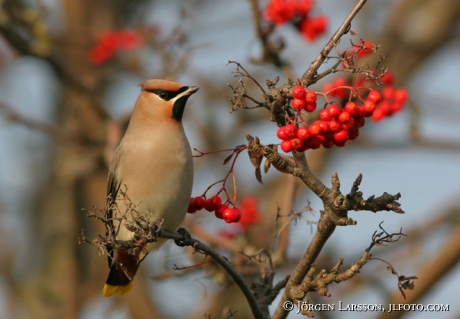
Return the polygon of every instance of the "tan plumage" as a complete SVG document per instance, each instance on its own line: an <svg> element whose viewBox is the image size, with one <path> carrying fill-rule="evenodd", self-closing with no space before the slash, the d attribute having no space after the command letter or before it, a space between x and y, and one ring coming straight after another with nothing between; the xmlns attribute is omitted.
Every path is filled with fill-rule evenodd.
<svg viewBox="0 0 460 319"><path fill-rule="evenodd" d="M141 83L141 92L134 108L128 128L115 153L110 166L108 180L108 199L116 199L117 209L109 210L109 217L115 217L126 210L126 204L125 199L119 196L119 189L126 190L126 194L140 213L150 213L153 220L163 219L162 228L169 230L176 230L181 224L185 216L191 194L193 179L193 166L191 149L183 128L181 120L186 101L190 95L197 91L198 87L190 87L169 81L152 79ZM126 294L131 288L132 280L138 268L138 262L135 257L122 250L112 252L114 261L109 257L110 272L102 294L108 298L114 294ZM113 220L113 229L119 229L117 240L128 240L133 239L134 233L128 230L123 224ZM158 249L165 241L161 239L154 243L148 245L149 250ZM109 202L109 206L114 202Z"/></svg>

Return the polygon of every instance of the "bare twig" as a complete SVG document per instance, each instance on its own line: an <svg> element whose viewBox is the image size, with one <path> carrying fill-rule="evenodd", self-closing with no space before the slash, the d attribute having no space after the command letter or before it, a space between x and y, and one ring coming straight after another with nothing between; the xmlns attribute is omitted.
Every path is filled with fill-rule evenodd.
<svg viewBox="0 0 460 319"><path fill-rule="evenodd" d="M360 0L353 9L344 21L331 38L313 62L309 68L302 76L303 81L305 86L308 86L312 84L317 82L317 72L319 68L323 63L326 59L331 50L336 46L339 41L341 37L349 31L351 26L351 22L356 15L361 9L368 0Z"/></svg>

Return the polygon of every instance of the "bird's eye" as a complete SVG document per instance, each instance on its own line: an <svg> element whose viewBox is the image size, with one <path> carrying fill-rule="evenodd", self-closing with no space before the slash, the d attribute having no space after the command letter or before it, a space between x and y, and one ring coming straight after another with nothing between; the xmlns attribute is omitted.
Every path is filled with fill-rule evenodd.
<svg viewBox="0 0 460 319"><path fill-rule="evenodd" d="M158 95L161 99L166 100L168 97L168 93L164 92L160 92Z"/></svg>

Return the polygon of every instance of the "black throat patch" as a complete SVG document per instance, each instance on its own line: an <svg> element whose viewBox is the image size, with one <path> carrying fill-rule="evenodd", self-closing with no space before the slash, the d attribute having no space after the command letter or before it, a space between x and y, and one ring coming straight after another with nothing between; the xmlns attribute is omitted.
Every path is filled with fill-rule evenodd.
<svg viewBox="0 0 460 319"><path fill-rule="evenodd" d="M183 96L176 100L173 106L172 115L172 116L176 121L181 122L185 108L186 103L190 95L185 95L187 96Z"/></svg>

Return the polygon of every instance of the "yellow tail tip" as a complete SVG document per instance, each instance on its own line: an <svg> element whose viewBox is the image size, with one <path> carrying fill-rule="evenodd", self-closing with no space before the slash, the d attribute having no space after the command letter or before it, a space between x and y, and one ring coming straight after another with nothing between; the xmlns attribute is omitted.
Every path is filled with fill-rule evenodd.
<svg viewBox="0 0 460 319"><path fill-rule="evenodd" d="M119 295L124 295L130 292L132 288L132 282L129 282L129 284L121 286L114 286L107 284L105 284L103 288L102 293L104 297L111 297L116 294Z"/></svg>

